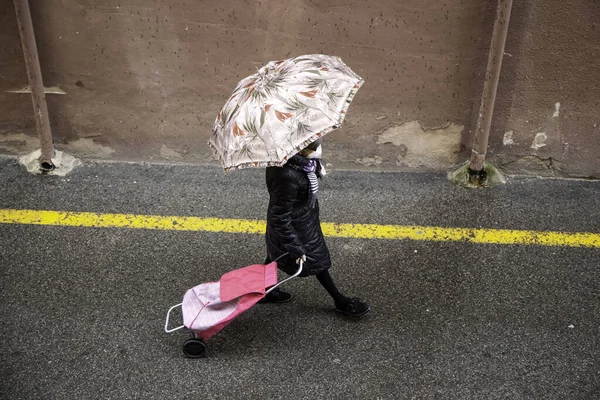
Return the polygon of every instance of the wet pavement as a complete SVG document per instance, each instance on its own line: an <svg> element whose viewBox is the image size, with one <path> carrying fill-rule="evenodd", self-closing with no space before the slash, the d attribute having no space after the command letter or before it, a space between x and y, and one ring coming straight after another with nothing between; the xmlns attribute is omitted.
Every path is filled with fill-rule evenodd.
<svg viewBox="0 0 600 400"><path fill-rule="evenodd" d="M180 348L188 332L163 333L165 312L193 285L218 279L224 272L264 260L264 238L260 235L162 230L0 224L1 326L0 397L7 399L163 399L167 398L258 399L598 399L600 387L600 248L479 244L456 242L328 238L333 261L332 275L344 293L361 296L372 304L372 313L360 319L347 319L335 313L330 299L314 278L296 279L285 286L296 297L285 305L256 305L209 341L209 357L198 360L185 359ZM337 170L320 185L322 221L335 222L600 233L600 182L512 177L506 185L481 191L455 187L440 174L370 173ZM207 166L87 162L67 177L31 176L11 158L0 158L0 209L26 209L253 219L265 219L267 200L262 170L237 171L225 174L218 168Z"/></svg>

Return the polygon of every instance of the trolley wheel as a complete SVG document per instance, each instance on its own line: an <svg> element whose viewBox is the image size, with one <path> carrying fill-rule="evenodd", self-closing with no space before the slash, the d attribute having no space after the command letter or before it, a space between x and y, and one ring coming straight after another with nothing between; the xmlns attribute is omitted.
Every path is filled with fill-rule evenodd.
<svg viewBox="0 0 600 400"><path fill-rule="evenodd" d="M190 338L185 341L182 349L185 355L190 358L202 358L206 356L207 352L207 346L203 339L197 338Z"/></svg>

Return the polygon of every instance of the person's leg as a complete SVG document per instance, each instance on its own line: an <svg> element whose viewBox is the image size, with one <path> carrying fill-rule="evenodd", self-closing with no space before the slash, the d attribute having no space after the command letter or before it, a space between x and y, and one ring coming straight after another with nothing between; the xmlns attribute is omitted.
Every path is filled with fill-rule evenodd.
<svg viewBox="0 0 600 400"><path fill-rule="evenodd" d="M348 301L347 297L340 293L338 289L334 283L328 270L325 270L316 275L317 279L321 284L327 291L333 299L336 304L342 304Z"/></svg>
<svg viewBox="0 0 600 400"><path fill-rule="evenodd" d="M341 294L327 270L326 270L316 275L317 279L330 295L333 299L336 307L336 310L344 314L352 316L359 316L365 314L370 310L370 306L366 303L355 297L351 298Z"/></svg>
<svg viewBox="0 0 600 400"><path fill-rule="evenodd" d="M282 291L278 288L276 288L265 296L265 297L258 302L262 304L265 303L285 303L291 300L293 296L289 293ZM267 256L264 264L268 264L272 262L269 256Z"/></svg>

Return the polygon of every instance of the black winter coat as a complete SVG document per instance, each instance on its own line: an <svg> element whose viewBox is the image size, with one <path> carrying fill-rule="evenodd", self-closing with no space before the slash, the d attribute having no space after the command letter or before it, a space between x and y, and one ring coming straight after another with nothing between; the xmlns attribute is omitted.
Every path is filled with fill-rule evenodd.
<svg viewBox="0 0 600 400"><path fill-rule="evenodd" d="M310 185L306 173L295 169L286 164L282 167L266 167L266 182L270 197L267 218L266 243L269 260L274 260L286 253L290 254L278 260L278 268L290 275L297 271L296 260L304 254L307 258L301 276L315 275L329 268L331 264L329 252L320 226L318 198L313 208L310 204Z"/></svg>

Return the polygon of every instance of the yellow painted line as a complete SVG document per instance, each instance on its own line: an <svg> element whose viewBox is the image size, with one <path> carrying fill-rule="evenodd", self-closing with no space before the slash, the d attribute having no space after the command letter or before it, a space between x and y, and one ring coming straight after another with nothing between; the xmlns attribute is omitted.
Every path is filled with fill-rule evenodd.
<svg viewBox="0 0 600 400"><path fill-rule="evenodd" d="M218 232L260 234L265 232L266 226L265 221L215 218L168 216L100 213L28 210L0 209L0 223L62 226L146 229Z"/></svg>
<svg viewBox="0 0 600 400"><path fill-rule="evenodd" d="M490 244L510 244L600 248L600 234L585 232L565 232L464 228L449 228L430 226L415 226L360 224L340 224L325 222L322 226L323 233L330 237L397 240L401 239L453 242L466 242ZM171 230L219 232L253 234L264 234L266 227L265 221L257 220L193 217L146 215L32 210L0 209L0 224L25 224L59 226Z"/></svg>
<svg viewBox="0 0 600 400"><path fill-rule="evenodd" d="M462 228L449 228L430 226L408 226L364 224L344 224L324 223L321 228L326 236L374 239L402 239L436 241L466 242L492 244L515 244L575 247L591 247L600 248L600 234L581 232L572 233L545 231L517 230Z"/></svg>

